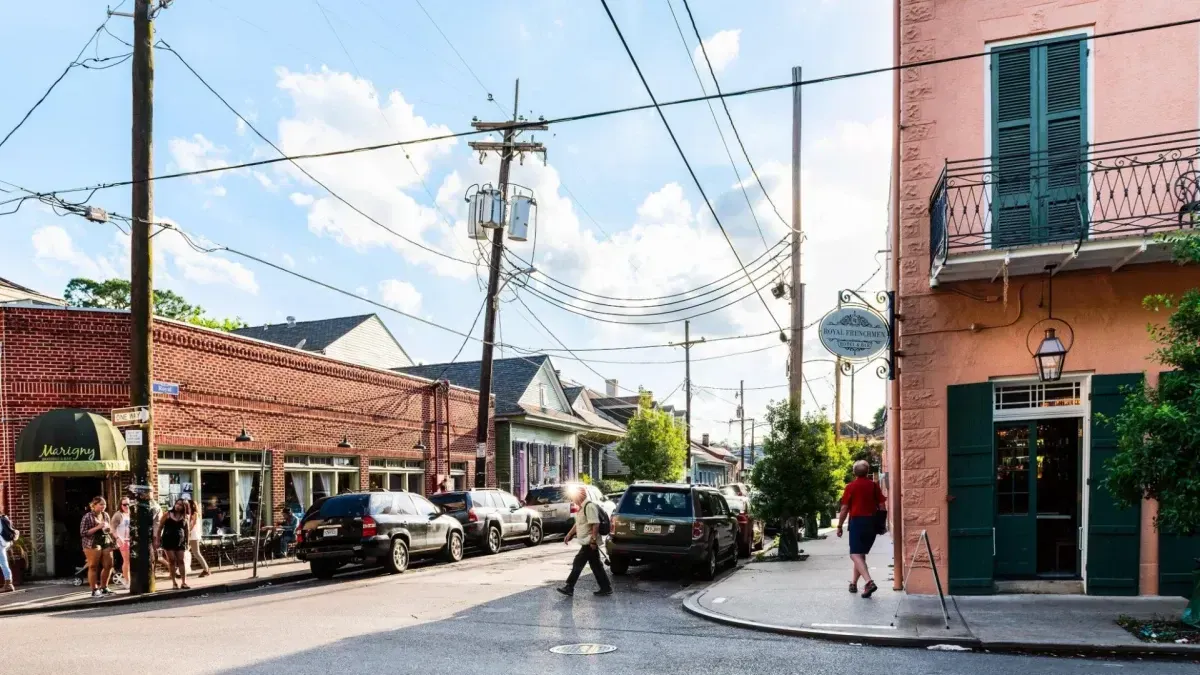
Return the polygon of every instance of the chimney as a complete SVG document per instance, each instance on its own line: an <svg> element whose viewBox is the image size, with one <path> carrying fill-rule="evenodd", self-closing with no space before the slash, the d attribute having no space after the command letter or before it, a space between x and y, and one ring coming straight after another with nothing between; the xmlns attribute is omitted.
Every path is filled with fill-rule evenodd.
<svg viewBox="0 0 1200 675"><path fill-rule="evenodd" d="M619 396L618 379L609 379L605 381L606 387L606 395L609 397L615 397Z"/></svg>
<svg viewBox="0 0 1200 675"><path fill-rule="evenodd" d="M296 322L296 320L294 316L287 316L286 319L287 325L290 327L294 327Z"/></svg>
<svg viewBox="0 0 1200 675"><path fill-rule="evenodd" d="M559 369L555 369L555 373L556 377L557 378L561 379L561 370Z"/></svg>
<svg viewBox="0 0 1200 675"><path fill-rule="evenodd" d="M702 442L701 444L706 447L709 446L710 437L708 433L703 433L702 436Z"/></svg>

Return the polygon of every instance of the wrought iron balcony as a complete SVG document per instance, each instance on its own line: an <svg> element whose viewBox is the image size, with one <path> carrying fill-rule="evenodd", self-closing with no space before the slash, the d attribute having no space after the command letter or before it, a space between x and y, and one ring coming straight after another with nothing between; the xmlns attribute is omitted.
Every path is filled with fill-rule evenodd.
<svg viewBox="0 0 1200 675"><path fill-rule="evenodd" d="M968 160L947 160L930 200L930 233L931 283L994 276L1006 270L1012 275L1040 273L1048 266L1111 267L1114 271L1126 263L1169 259L1169 252L1155 234L1194 227L1200 220L1200 129L1050 150L1042 153L1011 154Z"/></svg>

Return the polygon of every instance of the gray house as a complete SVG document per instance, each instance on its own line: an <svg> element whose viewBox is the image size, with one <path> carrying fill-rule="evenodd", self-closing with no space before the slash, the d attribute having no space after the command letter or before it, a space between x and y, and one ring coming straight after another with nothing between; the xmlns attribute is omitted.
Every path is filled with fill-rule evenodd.
<svg viewBox="0 0 1200 675"><path fill-rule="evenodd" d="M291 319L286 323L255 326L233 330L235 334L316 353L358 365L384 369L393 369L411 366L413 362L376 313L355 316L309 321L296 321Z"/></svg>

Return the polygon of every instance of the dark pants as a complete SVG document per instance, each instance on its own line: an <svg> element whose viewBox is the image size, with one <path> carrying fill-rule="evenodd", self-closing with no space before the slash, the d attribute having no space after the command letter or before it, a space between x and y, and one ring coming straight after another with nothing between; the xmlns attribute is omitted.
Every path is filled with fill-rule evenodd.
<svg viewBox="0 0 1200 675"><path fill-rule="evenodd" d="M601 590L611 590L611 585L600 558L599 549L586 544L579 551L573 560L571 572L566 581L566 586L573 589L581 574L585 564L589 565Z"/></svg>

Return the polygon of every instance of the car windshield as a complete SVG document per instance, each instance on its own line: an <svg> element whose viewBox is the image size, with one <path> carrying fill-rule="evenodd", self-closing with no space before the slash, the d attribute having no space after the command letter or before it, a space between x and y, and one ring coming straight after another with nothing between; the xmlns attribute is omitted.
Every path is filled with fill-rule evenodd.
<svg viewBox="0 0 1200 675"><path fill-rule="evenodd" d="M727 497L726 502L732 514L737 514L746 510L746 501L741 498L733 498Z"/></svg>
<svg viewBox="0 0 1200 675"><path fill-rule="evenodd" d="M562 487L558 486L542 487L530 489L524 501L528 504L545 504L558 503L567 501Z"/></svg>
<svg viewBox="0 0 1200 675"><path fill-rule="evenodd" d="M632 488L625 494L619 509L620 514L639 515L653 515L671 517L685 517L691 515L690 493L685 491L656 489L639 489Z"/></svg>
<svg viewBox="0 0 1200 675"><path fill-rule="evenodd" d="M343 517L360 517L370 514L370 494L356 494L339 496L327 499L321 502L319 506L319 514L320 518Z"/></svg>
<svg viewBox="0 0 1200 675"><path fill-rule="evenodd" d="M463 511L467 509L466 498L465 493L444 493L430 496L429 499L435 504L442 507L447 512Z"/></svg>

